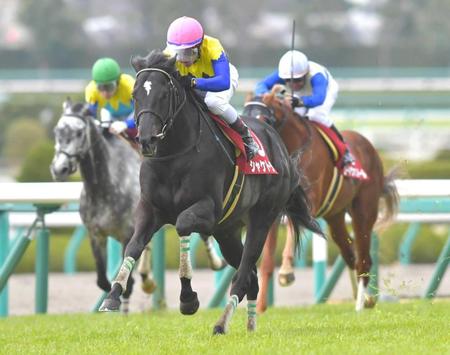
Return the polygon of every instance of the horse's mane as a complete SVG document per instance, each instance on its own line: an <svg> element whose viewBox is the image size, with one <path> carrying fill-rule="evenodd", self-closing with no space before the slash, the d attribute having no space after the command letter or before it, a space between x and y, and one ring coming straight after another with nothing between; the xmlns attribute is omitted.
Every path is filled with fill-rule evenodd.
<svg viewBox="0 0 450 355"><path fill-rule="evenodd" d="M172 75L176 73L175 62L175 57L169 57L159 49L153 49L146 57L136 56L131 58L131 63L137 72L138 71L147 68L157 68L163 70Z"/></svg>

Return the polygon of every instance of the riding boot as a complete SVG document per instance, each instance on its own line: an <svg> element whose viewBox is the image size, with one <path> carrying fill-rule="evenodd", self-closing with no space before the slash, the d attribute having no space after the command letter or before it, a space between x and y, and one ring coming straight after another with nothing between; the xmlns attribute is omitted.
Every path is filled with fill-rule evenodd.
<svg viewBox="0 0 450 355"><path fill-rule="evenodd" d="M344 154L342 158L342 163L343 167L344 167L351 164L355 162L355 159L351 153L346 142L341 134L335 126L333 123L330 127L333 131L345 145L346 147Z"/></svg>
<svg viewBox="0 0 450 355"><path fill-rule="evenodd" d="M232 124L230 126L231 128L241 135L242 139L243 139L244 145L246 152L247 157L247 161L250 161L257 153L259 149L258 145L256 143L251 135L251 134L248 127L242 119L238 116L236 121Z"/></svg>

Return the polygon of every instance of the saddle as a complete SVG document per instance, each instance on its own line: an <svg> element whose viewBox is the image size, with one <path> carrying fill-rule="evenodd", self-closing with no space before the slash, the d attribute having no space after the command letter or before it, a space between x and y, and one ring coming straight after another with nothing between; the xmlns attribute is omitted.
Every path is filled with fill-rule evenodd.
<svg viewBox="0 0 450 355"><path fill-rule="evenodd" d="M314 121L310 121L319 133L329 150L333 161L335 166L338 170L339 174L349 178L364 181L369 180L369 176L367 174L364 170L359 160L355 158L355 161L351 164L344 166L343 161L343 157L345 153L346 149L351 149L348 145L342 142L334 131L328 127L320 123Z"/></svg>

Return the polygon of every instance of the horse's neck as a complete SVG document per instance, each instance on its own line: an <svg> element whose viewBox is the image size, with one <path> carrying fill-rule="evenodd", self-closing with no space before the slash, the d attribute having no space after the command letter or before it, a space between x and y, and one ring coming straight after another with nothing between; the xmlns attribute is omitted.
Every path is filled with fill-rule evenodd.
<svg viewBox="0 0 450 355"><path fill-rule="evenodd" d="M158 156L166 156L179 153L190 146L194 145L199 138L200 130L199 124L201 119L198 115L203 114L197 111L196 107L192 105L189 105L189 100L186 104L186 108L181 111L178 116L174 118L173 126L169 129L165 138L159 142L158 149Z"/></svg>
<svg viewBox="0 0 450 355"><path fill-rule="evenodd" d="M306 121L306 118L300 118L296 116L291 116L287 119L286 123L280 132L284 142L288 150L289 154L291 154L304 147L304 145L312 139L310 136L310 132L313 128L310 123ZM303 122L300 120L305 120Z"/></svg>
<svg viewBox="0 0 450 355"><path fill-rule="evenodd" d="M106 190L111 183L111 178L108 167L109 151L105 138L93 126L89 126L87 145L88 143L88 149L86 153L80 161L80 170L87 195L91 196L95 194L100 194L105 190Z"/></svg>

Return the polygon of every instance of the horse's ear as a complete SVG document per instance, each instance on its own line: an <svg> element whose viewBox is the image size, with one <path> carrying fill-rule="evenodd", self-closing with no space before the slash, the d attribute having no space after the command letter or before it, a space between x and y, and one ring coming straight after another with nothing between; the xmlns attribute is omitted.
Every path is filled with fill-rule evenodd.
<svg viewBox="0 0 450 355"><path fill-rule="evenodd" d="M65 101L64 101L62 105L63 109L64 113L65 112L69 111L72 106L72 102L70 97L67 97Z"/></svg>
<svg viewBox="0 0 450 355"><path fill-rule="evenodd" d="M136 72L140 71L140 70L144 69L145 62L143 57L138 56L135 55L131 56L130 61L131 66L133 67Z"/></svg>
<svg viewBox="0 0 450 355"><path fill-rule="evenodd" d="M169 58L168 61L168 65L170 65L172 67L176 66L175 65L176 60L176 56L173 56Z"/></svg>

